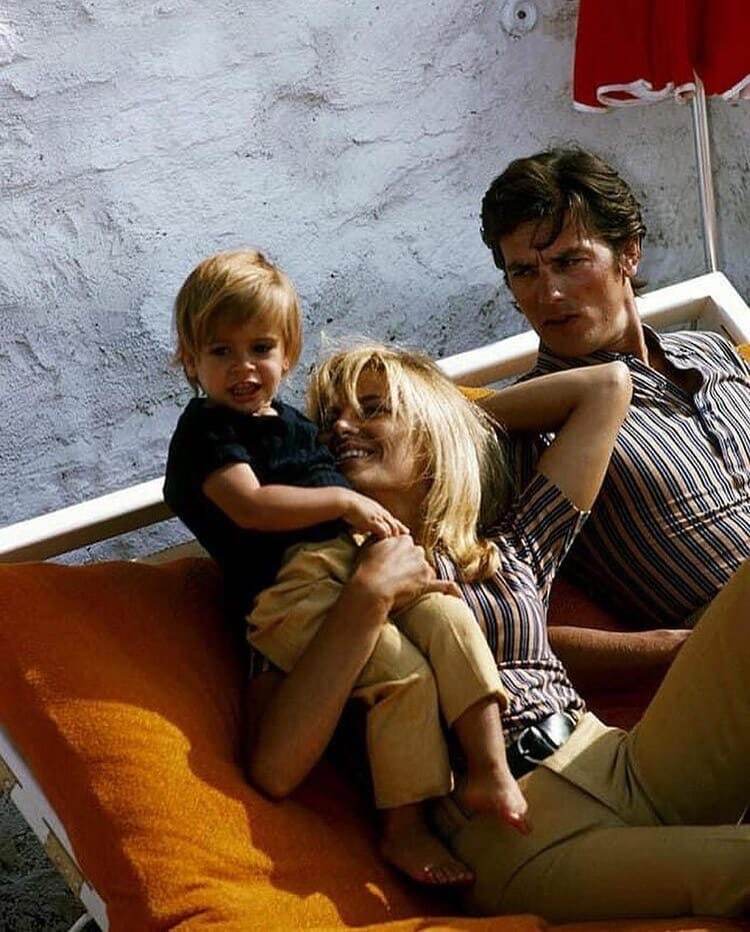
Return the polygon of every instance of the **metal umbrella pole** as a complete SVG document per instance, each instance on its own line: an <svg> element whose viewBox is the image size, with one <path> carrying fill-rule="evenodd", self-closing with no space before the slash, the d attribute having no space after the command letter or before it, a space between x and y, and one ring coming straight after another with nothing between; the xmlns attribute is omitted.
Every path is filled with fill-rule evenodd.
<svg viewBox="0 0 750 932"><path fill-rule="evenodd" d="M696 77L696 90L691 102L700 199L700 203L706 265L709 272L718 271L717 230L716 211L710 148L710 137L707 116L706 96L702 82Z"/></svg>

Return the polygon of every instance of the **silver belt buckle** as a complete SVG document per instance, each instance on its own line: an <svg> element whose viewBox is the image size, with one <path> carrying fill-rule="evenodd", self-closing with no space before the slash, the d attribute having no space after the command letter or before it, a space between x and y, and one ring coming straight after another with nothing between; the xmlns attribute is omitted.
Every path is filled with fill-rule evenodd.
<svg viewBox="0 0 750 932"><path fill-rule="evenodd" d="M550 755L545 755L545 757L539 758L534 756L524 747L523 738L530 734L534 734L535 738L539 739L539 734L534 732L535 726L532 725L523 730L515 742L520 753L526 761L536 765L540 764Z"/></svg>

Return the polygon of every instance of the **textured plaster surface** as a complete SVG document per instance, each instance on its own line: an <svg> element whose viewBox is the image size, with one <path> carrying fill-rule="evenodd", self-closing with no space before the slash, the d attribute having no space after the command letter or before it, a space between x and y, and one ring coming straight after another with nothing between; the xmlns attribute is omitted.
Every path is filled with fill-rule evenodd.
<svg viewBox="0 0 750 932"><path fill-rule="evenodd" d="M574 0L538 0L539 20L530 35L512 40L500 29L500 0L414 0L407 4L361 0L188 2L184 0L15 0L0 9L0 449L0 525L35 515L161 474L170 431L189 392L170 364L170 303L184 275L203 254L243 244L260 244L289 271L300 289L305 307L306 349L288 396L295 401L322 338L361 333L421 346L437 356L464 350L523 328L478 235L478 206L488 182L511 159L554 143L574 141L594 149L620 167L645 202L649 234L643 270L654 288L704 271L689 109L668 103L606 116L573 113L569 85L576 7ZM750 295L748 264L750 126L747 107L711 103L723 265L743 295ZM133 534L123 541L92 548L96 555L131 555L144 541ZM0 880L4 903L15 903L21 917L29 890ZM179 531L150 531L148 547L169 542ZM0 839L17 836L0 808ZM46 928L56 928L57 894L52 894Z"/></svg>

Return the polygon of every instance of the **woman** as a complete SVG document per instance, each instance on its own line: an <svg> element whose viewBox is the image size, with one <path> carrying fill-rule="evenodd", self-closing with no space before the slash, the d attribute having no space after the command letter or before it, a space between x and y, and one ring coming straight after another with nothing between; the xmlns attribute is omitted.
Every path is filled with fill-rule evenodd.
<svg viewBox="0 0 750 932"><path fill-rule="evenodd" d="M434 818L445 841L477 877L466 903L476 913L537 912L551 920L694 914L737 915L750 904L750 827L736 826L748 803L750 750L750 639L747 634L750 575L747 566L711 607L682 650L642 722L629 734L602 726L585 708L549 647L544 628L546 601L554 572L598 492L632 390L626 366L616 363L554 374L493 394L486 406L512 429L557 430L556 440L540 459L537 472L491 535L499 549L499 568L487 578L456 581L496 653L510 703L504 717L508 758L528 802L532 832L525 837L488 816L473 816L448 799L437 804ZM354 487L378 500L411 530L413 538L392 538L370 546L301 661L287 678L268 673L251 680L247 699L252 728L247 767L254 782L277 797L291 792L324 752L354 682L390 613L437 584L436 575L455 580L454 564L435 535L436 522L423 522L428 494L448 466L430 455L439 444L421 430L420 408L434 404L428 388L418 391L415 370L425 360L382 347L337 354L315 375L311 397L327 424L332 450L359 450L341 463ZM447 415L445 425L460 433L460 421ZM453 498L460 496L462 478L453 476Z"/></svg>

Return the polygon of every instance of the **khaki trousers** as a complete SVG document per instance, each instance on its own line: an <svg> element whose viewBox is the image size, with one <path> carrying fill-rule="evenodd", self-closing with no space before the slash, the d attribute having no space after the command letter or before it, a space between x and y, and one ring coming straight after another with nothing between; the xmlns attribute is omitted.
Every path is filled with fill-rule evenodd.
<svg viewBox="0 0 750 932"><path fill-rule="evenodd" d="M358 678L353 695L364 700L370 707L367 718L367 743L377 806L385 809L448 794L453 784L440 713L450 727L466 709L483 699L496 696L503 708L506 700L494 658L470 609L459 598L431 593L416 601L385 625L370 658ZM319 544L306 544L291 549L273 587L260 594L248 619L250 643L286 673L291 670L306 649L352 573L359 548L346 536Z"/></svg>
<svg viewBox="0 0 750 932"><path fill-rule="evenodd" d="M551 921L694 915L735 916L750 913L750 825L738 825L750 801L750 563L746 563L709 607L681 651L640 723L629 733L603 726L593 715L586 715L564 747L521 781L534 830L525 838L487 817L466 818L450 799L436 806L435 823L456 854L476 871L477 882L468 895L468 908L483 914L534 912Z"/></svg>

